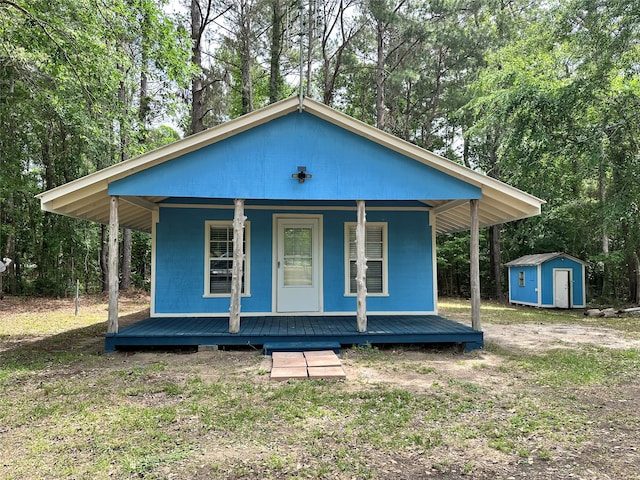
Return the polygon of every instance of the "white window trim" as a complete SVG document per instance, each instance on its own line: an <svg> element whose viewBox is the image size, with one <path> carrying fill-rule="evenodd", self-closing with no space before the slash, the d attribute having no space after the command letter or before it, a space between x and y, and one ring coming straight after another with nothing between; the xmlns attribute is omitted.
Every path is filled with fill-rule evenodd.
<svg viewBox="0 0 640 480"><path fill-rule="evenodd" d="M519 270L518 273L518 286L519 288L527 286L526 285L526 274L524 270Z"/></svg>
<svg viewBox="0 0 640 480"><path fill-rule="evenodd" d="M367 292L367 297L385 297L389 296L388 289L388 222L366 222L365 228L369 226L382 226L382 238L383 244L382 249L383 253L382 266L382 271L383 291L378 293L373 293ZM357 222L345 222L344 227L344 297L356 297L357 293L350 293L350 280L349 276L350 270L349 245L349 228L357 226Z"/></svg>
<svg viewBox="0 0 640 480"><path fill-rule="evenodd" d="M214 294L210 293L210 234L212 226L225 227L229 227L233 228L233 220L214 220L216 221L205 221L204 268L204 298L230 298L231 293L220 293ZM244 264L244 291L241 297L250 297L250 264L250 254L251 250L250 245L250 221L245 221L244 226L245 255Z"/></svg>

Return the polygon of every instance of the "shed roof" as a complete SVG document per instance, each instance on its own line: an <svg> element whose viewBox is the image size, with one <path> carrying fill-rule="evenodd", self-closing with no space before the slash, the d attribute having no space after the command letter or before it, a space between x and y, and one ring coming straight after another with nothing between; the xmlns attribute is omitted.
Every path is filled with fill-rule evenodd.
<svg viewBox="0 0 640 480"><path fill-rule="evenodd" d="M565 253L559 252L553 252L549 253L532 254L523 256L516 259L505 264L505 266L509 267L514 266L536 266L551 260L561 257L568 258L572 260L586 265L586 262Z"/></svg>
<svg viewBox="0 0 640 480"><path fill-rule="evenodd" d="M482 194L479 204L479 214L480 226L494 225L540 214L541 206L544 201L520 190L405 141L335 110L321 103L305 98L301 105L297 97L292 97L246 115L139 156L106 168L38 195L43 210L77 218L109 224L109 198L108 187L111 183L233 136L300 109L346 130L477 187L481 188ZM436 229L438 233L454 232L470 228L470 210L467 200L434 200L427 198L415 199L422 202L436 215ZM151 232L152 213L166 197L156 196L140 197L122 197L119 208L120 224L124 227Z"/></svg>

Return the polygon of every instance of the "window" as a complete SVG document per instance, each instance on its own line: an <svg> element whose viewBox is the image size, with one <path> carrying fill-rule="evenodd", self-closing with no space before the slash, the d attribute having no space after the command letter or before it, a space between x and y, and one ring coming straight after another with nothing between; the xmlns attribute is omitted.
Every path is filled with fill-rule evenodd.
<svg viewBox="0 0 640 480"><path fill-rule="evenodd" d="M232 222L218 221L213 221L206 224L206 249L205 254L206 262L205 285L205 295L218 296L230 296L233 264L233 227ZM243 249L244 256L243 269L242 293L248 296L249 277L248 273L249 257L249 222L245 222L245 227Z"/></svg>
<svg viewBox="0 0 640 480"><path fill-rule="evenodd" d="M525 272L523 271L519 271L518 274L518 283L519 287L524 287L525 285Z"/></svg>
<svg viewBox="0 0 640 480"><path fill-rule="evenodd" d="M366 223L365 255L367 259L366 283L368 295L387 295L387 223ZM356 223L349 223L345 225L345 239L346 263L345 268L348 276L346 284L346 295L357 294L356 279L356 275L357 271L356 266L357 255L356 238Z"/></svg>

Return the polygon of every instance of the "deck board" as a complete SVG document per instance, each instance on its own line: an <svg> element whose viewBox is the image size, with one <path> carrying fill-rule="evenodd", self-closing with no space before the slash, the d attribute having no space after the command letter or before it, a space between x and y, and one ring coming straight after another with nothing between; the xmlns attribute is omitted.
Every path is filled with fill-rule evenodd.
<svg viewBox="0 0 640 480"><path fill-rule="evenodd" d="M136 347L181 345L248 345L259 346L269 342L298 342L312 339L322 341L335 341L344 345L359 344L396 344L463 343L468 349L483 348L483 332L474 330L469 326L435 315L373 315L368 317L368 328L366 332L357 332L356 316L249 316L241 318L240 330L236 335L228 332L228 317L175 317L147 318L122 329L116 334L107 334L105 338L105 350L109 351L128 346Z"/></svg>

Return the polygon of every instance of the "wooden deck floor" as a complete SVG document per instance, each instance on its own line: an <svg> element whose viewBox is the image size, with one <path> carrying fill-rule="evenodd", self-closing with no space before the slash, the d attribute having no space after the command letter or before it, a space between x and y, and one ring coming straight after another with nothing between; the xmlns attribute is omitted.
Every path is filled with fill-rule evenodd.
<svg viewBox="0 0 640 480"><path fill-rule="evenodd" d="M105 350L110 353L121 347L177 346L209 345L230 346L250 345L260 347L266 343L301 342L337 342L342 345L389 344L425 344L448 343L464 344L467 350L484 348L483 333L463 324L435 315L387 315L368 317L368 331L363 333L357 333L355 316L268 316L242 317L239 334L228 334L228 317L186 317L148 318L122 329L116 334L107 334L105 340Z"/></svg>

